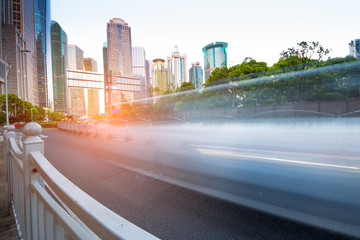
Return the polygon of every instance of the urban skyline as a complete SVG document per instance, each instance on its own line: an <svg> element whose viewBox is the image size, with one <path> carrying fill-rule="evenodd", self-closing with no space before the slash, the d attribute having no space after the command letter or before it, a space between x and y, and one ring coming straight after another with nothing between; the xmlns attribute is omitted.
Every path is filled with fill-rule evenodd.
<svg viewBox="0 0 360 240"><path fill-rule="evenodd" d="M349 39L356 39L360 34L357 30L355 6L359 6L359 2L355 1L332 2L331 4L323 0L319 1L314 5L311 1L306 1L302 4L290 1L278 1L270 3L266 1L261 1L257 3L234 1L224 1L224 11L217 12L217 18L213 18L211 13L217 7L213 1L185 2L176 6L177 11L186 13L186 17L180 19L171 18L173 3L137 1L130 2L125 5L109 0L106 5L100 5L91 0L87 2L88 10L80 13L75 10L81 8L82 2L71 3L72 7L65 16L62 11L68 0L60 1L53 0L53 18L62 22L65 30L72 32L70 42L78 44L84 42L82 47L87 54L98 61L102 60L101 45L105 41L104 32L104 25L110 17L118 16L132 25L133 46L143 46L146 50L148 59L162 58L166 59L174 45L181 47L181 51L187 54L188 62L202 61L203 57L201 48L211 41L225 41L229 43L228 56L228 62L229 66L241 63L247 56L259 61L264 61L271 65L278 61L279 53L290 47L295 47L298 41L319 41L324 47L332 49L329 56L336 57L345 57L348 53L348 45ZM88 21L87 27L74 22L72 16L79 14ZM92 40L85 42L85 38L90 36ZM307 2L312 6L307 8ZM305 18L299 15L310 16ZM162 21L169 18L171 21ZM192 5L191 9L185 7ZM349 8L345 6L352 6L355 8ZM159 23L156 28L154 23Z"/></svg>
<svg viewBox="0 0 360 240"><path fill-rule="evenodd" d="M47 49L46 42L46 25L50 17L50 6L47 0L42 1L28 1L21 4L14 2L13 9L14 15L13 24L17 27L23 42L17 43L18 45L22 45L32 52L28 54L18 54L17 59L20 59L22 55L25 60L15 60L24 62L22 73L15 77L18 79L9 84L9 90L16 93L24 99L28 100L36 105L51 105L50 94L44 104L44 98L46 90L46 83L47 79L46 72L52 72L45 66L47 62L45 54ZM131 29L127 22L123 20L122 16L114 16L108 23L107 37L108 65L114 75L129 77L133 77L134 71L132 58L133 54ZM190 81L187 75L190 67L186 66L187 58L187 51L183 51L181 56L176 46L175 51L170 54L166 54L168 60L166 68L168 69L168 89L172 87L179 87L183 81ZM132 92L125 87L117 92L119 96L115 96L117 102L124 100L130 100L144 97L144 92L150 87L148 77L145 77L146 65L151 58L144 55L144 60L141 64L142 74L138 74L140 79L140 93L135 97L126 97L125 91ZM74 44L82 45L83 43L75 43L68 45L68 51L69 59L66 60L65 68L81 70L84 70L84 55L84 51ZM206 79L211 71L216 67L227 66L232 66L231 61L227 59L228 54L226 42L225 52L225 56L220 58L224 59L225 65L217 63L211 64L205 60L212 57L207 57L208 53L203 48L204 60L202 64L205 70L204 74ZM343 55L356 55L356 49L358 38L350 41L348 53ZM112 23L117 26L112 31L110 26ZM145 47L141 46L144 53L149 51ZM120 36L121 40L112 41ZM54 86L54 93L55 93L58 86ZM227 39L210 39L213 41ZM138 84L136 83L134 89L138 89ZM53 76L59 77L59 75L53 73ZM56 82L55 78L49 82ZM247 58L252 58L250 53ZM161 58L161 55L153 59ZM196 59L196 63L202 59ZM78 64L74 59L79 60ZM24 16L18 17L19 14ZM5 29L6 33L10 32ZM258 61L259 59L253 58Z"/></svg>

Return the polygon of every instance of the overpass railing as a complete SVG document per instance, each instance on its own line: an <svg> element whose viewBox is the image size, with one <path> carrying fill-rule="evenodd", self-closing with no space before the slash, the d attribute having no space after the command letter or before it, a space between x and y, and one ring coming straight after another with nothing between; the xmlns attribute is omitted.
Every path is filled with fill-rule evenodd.
<svg viewBox="0 0 360 240"><path fill-rule="evenodd" d="M36 123L28 123L23 130L25 137L24 141L17 139L14 126L9 126L4 132L3 144L4 150L4 157L9 187L9 200L15 217L20 239L117 239L158 239L154 236L126 220L101 204L80 189L60 173L44 156L44 142L41 138L42 127ZM72 130L81 132L82 127L84 126L66 123L68 128Z"/></svg>

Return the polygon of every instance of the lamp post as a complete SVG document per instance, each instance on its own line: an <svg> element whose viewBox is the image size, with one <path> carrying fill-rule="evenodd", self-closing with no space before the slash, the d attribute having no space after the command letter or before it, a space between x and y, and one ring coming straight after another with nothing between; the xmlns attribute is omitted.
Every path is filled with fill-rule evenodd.
<svg viewBox="0 0 360 240"><path fill-rule="evenodd" d="M14 106L15 115L15 119L17 116L16 107L17 103L14 103L15 107Z"/></svg>
<svg viewBox="0 0 360 240"><path fill-rule="evenodd" d="M7 85L7 76L8 68L7 59L10 54L16 53L20 53L31 52L30 50L19 50L17 51L13 51L6 54L8 55L6 55L4 60L5 62L5 91L6 107L6 125L9 125L9 119L8 106L8 102Z"/></svg>

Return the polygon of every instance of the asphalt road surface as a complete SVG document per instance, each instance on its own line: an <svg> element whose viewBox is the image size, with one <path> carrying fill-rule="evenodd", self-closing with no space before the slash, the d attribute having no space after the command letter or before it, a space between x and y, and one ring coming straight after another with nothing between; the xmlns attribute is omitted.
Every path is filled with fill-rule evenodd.
<svg viewBox="0 0 360 240"><path fill-rule="evenodd" d="M123 151L135 144L140 144L135 142L125 142L121 139L105 139L80 136L53 129L48 130L44 129L42 134L50 136L45 140L45 156L63 175L91 196L113 211L145 230L162 239L299 239L352 239L350 237L268 214L185 188L162 180L172 174L173 168L161 168L145 161L140 161L134 158L124 157ZM193 177L184 172L178 174L184 179ZM151 174L144 175L139 173L139 169L147 172L151 171ZM143 154L148 158L160 157Z"/></svg>

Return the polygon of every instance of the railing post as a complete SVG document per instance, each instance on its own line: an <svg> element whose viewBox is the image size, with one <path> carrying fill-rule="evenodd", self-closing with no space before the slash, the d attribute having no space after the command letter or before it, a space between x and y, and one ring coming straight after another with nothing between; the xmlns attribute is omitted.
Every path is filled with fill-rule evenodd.
<svg viewBox="0 0 360 240"><path fill-rule="evenodd" d="M3 143L4 145L4 157L6 173L7 176L6 176L8 183L8 196L7 207L11 206L10 205L13 192L12 191L12 180L11 173L10 154L10 140L11 138L15 138L16 133L15 132L15 127L11 125L9 125L5 127Z"/></svg>
<svg viewBox="0 0 360 240"><path fill-rule="evenodd" d="M23 154L24 184L23 182L24 190L24 202L25 224L25 239L29 240L32 239L32 229L36 229L38 227L31 225L36 224L31 221L32 217L31 202L31 180L32 182L31 176L32 176L31 172L33 171L31 162L30 161L30 152L38 152L44 154L44 141L38 136L42 133L42 128L39 124L35 123L30 123L25 126L23 131L27 138L23 142Z"/></svg>

